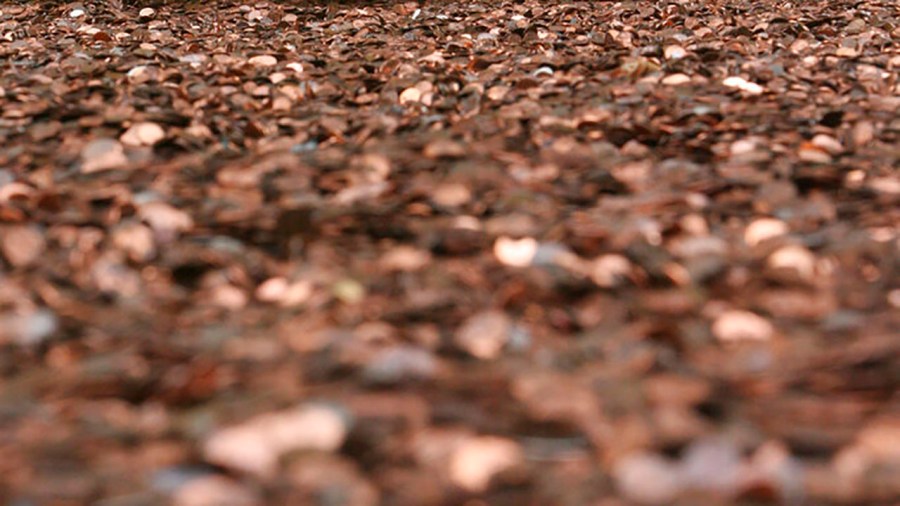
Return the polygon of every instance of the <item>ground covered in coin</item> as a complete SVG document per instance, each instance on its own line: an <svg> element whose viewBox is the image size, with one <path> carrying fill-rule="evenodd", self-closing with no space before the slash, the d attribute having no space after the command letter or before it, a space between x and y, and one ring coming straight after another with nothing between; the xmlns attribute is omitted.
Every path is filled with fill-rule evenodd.
<svg viewBox="0 0 900 506"><path fill-rule="evenodd" d="M0 503L20 505L357 505L896 504L900 497L900 295L898 243L900 216L900 12L894 1L439 1L375 3L253 2L86 2L3 2L0 19Z"/></svg>

